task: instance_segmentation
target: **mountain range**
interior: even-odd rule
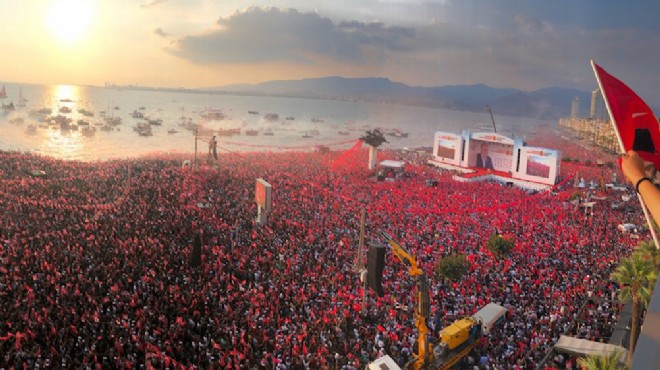
[[[398,104],[467,111],[484,112],[489,105],[495,114],[543,119],[556,119],[569,116],[573,99],[579,97],[579,116],[587,116],[591,98],[591,92],[557,87],[546,88],[534,91],[525,91],[509,88],[495,88],[483,84],[434,87],[411,86],[384,78],[348,78],[334,77],[313,78],[298,80],[284,80],[272,81],[256,84],[244,84],[230,85],[209,89],[228,93],[313,98]],[[607,116],[606,112],[600,107],[596,114]]]

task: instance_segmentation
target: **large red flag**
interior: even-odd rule
[[[659,123],[652,110],[635,92],[622,82],[608,73],[602,67],[591,61],[602,93],[608,108],[614,127],[617,132],[625,151],[634,150],[638,152],[643,159],[654,164],[656,168],[660,168],[660,132]]]

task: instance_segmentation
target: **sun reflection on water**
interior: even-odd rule
[[[65,159],[72,159],[79,158],[85,149],[85,145],[82,136],[78,131],[62,130],[51,127],[51,128],[44,130],[45,134],[42,141],[39,146],[41,154],[50,155]]]

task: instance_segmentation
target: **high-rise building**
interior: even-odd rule
[[[579,113],[579,97],[575,96],[572,102],[571,111],[571,118],[577,118]]]
[[[591,119],[595,119],[596,117],[596,109],[598,101],[599,90],[598,88],[594,90],[593,89],[591,100],[590,110],[589,117]]]

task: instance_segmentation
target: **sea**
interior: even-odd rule
[[[367,102],[267,96],[253,96],[158,90],[141,90],[106,87],[66,85],[38,85],[5,83],[7,97],[2,104],[18,103],[20,93],[27,100],[25,105],[10,112],[0,112],[0,149],[33,153],[66,160],[93,161],[173,153],[194,155],[196,141],[199,153],[207,153],[204,134],[195,136],[195,131],[182,126],[189,121],[211,130],[241,129],[241,135],[217,137],[219,153],[263,151],[312,150],[322,145],[336,151],[347,148],[367,130],[378,128],[387,133],[397,132],[408,133],[407,137],[386,135],[388,142],[382,146],[386,149],[432,147],[434,133],[438,131],[460,133],[464,128],[475,132],[494,131],[489,112],[470,112]],[[510,137],[527,135],[540,125],[548,122],[530,118],[500,116],[494,111],[497,132]],[[81,129],[62,129],[61,125],[46,121],[30,112],[50,107],[53,116],[60,114],[70,119],[73,126],[82,119],[97,130],[92,134],[84,135]],[[163,120],[161,125],[152,127],[152,136],[141,136],[133,129],[144,119],[132,118],[135,110],[150,118]],[[123,121],[111,131],[100,130],[104,121],[103,114],[107,117],[120,117]],[[222,113],[222,119],[209,119],[203,117],[209,110]],[[91,117],[84,116],[79,109],[94,113]],[[245,135],[247,130],[258,131],[256,136]],[[273,132],[271,137],[262,134],[267,131]]]

